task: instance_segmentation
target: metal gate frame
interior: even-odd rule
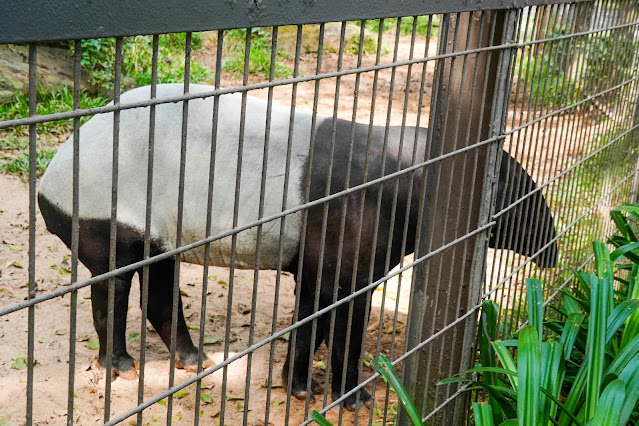
[[[300,1],[256,0],[240,4],[236,1],[222,2],[192,1],[185,5],[166,0],[152,2],[131,2],[114,7],[110,1],[36,0],[25,4],[17,0],[9,0],[4,3],[5,23],[0,30],[0,43],[30,43],[30,117],[0,123],[0,129],[18,126],[29,126],[31,176],[29,180],[30,204],[29,247],[35,247],[36,195],[35,161],[36,155],[36,125],[53,120],[74,119],[74,132],[78,132],[80,117],[185,100],[292,84],[385,69],[422,64],[426,59],[421,58],[381,65],[253,84],[227,89],[218,88],[206,94],[186,94],[177,98],[154,99],[130,104],[120,104],[117,99],[111,106],[39,116],[36,112],[36,43],[41,41],[133,36],[133,35],[305,24],[392,17],[494,10],[499,17],[491,25],[503,26],[501,31],[492,31],[499,42],[484,40],[480,47],[459,53],[443,42],[438,53],[427,60],[452,59],[471,52],[493,56],[489,75],[495,82],[494,97],[487,103],[487,88],[483,85],[464,95],[490,109],[482,118],[483,136],[464,147],[453,145],[454,154],[481,148],[486,150],[482,175],[481,192],[470,193],[478,207],[475,229],[442,246],[442,250],[470,237],[475,254],[472,263],[461,268],[461,277],[467,276],[471,284],[458,302],[455,321],[447,321],[435,335],[431,331],[423,333],[424,313],[409,316],[409,335],[415,339],[409,346],[412,350],[393,361],[398,362],[457,324],[463,325],[461,346],[452,348],[453,353],[463,347],[461,364],[449,369],[451,373],[472,361],[476,315],[481,303],[485,273],[485,259],[490,229],[494,221],[494,190],[499,174],[499,148],[505,139],[506,115],[512,81],[512,64],[516,49],[539,41],[524,43],[513,41],[517,16],[524,7],[569,3],[585,3],[589,1],[509,0],[451,0],[446,2],[407,0],[399,6],[393,1]],[[25,301],[0,309],[0,316],[27,308],[29,312],[29,361],[33,360],[34,339],[33,328],[36,304],[77,291],[98,281],[95,277],[77,283],[77,238],[74,239],[72,285],[41,295],[36,295],[34,284],[36,255],[34,248],[29,251],[29,297]],[[421,245],[414,264],[418,266],[410,300],[423,300],[428,280],[428,264],[438,253]],[[100,280],[147,265],[154,260],[169,258],[211,241],[214,237],[204,240],[105,274]],[[208,373],[202,373],[139,405],[140,410],[205,377]],[[423,384],[433,380],[425,373],[407,384],[417,398],[426,399]],[[450,102],[450,94],[446,95],[447,77],[458,71],[441,68],[434,103],[437,96],[443,96]],[[33,405],[33,362],[28,362],[27,421],[30,424]],[[455,389],[436,409],[440,409],[456,398],[460,403],[447,416],[463,414],[465,403]],[[423,167],[442,160],[447,149],[433,144],[430,158],[417,166]],[[404,377],[415,378],[414,373],[424,358],[414,357],[404,364]],[[437,230],[435,213],[426,209],[422,218],[423,229]],[[105,415],[106,424],[114,424],[129,417],[131,412],[110,420],[107,407]],[[443,120],[437,108],[431,108],[431,123]],[[256,345],[226,360],[225,365],[251,352]],[[290,331],[292,326],[271,335],[269,342]],[[76,87],[79,87],[79,58],[76,57]],[[73,363],[70,363],[69,387],[73,389]],[[456,28],[453,22],[444,25],[452,36]],[[449,200],[428,198],[430,206]],[[73,412],[73,395],[70,391],[68,413]],[[445,123],[441,121],[432,131],[441,132]],[[622,183],[639,176],[637,169],[634,174],[626,177]],[[386,279],[408,269],[409,264],[397,272],[388,275]],[[636,117],[628,132],[639,127]],[[119,80],[116,72],[115,93],[119,93]],[[303,208],[284,211],[279,218]],[[634,76],[626,85],[636,84],[638,77]],[[637,27],[637,22],[617,27]],[[358,386],[362,387],[373,380],[374,376]],[[260,219],[260,225],[275,218]],[[464,420],[459,417],[453,422],[460,425]],[[340,404],[336,402],[327,406],[325,410]],[[448,196],[439,190],[438,198]],[[69,358],[74,359],[73,344]],[[375,288],[372,282],[365,290]],[[72,313],[76,300],[72,297]],[[465,79],[461,73],[456,79]]]

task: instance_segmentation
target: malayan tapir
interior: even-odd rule
[[[361,191],[348,195],[341,258],[338,254],[342,214],[340,198],[329,203],[324,251],[321,247],[324,205],[309,207],[305,230],[300,212],[286,216],[281,245],[281,266],[297,278],[301,236],[305,232],[298,314],[300,320],[313,313],[316,282],[321,265],[320,309],[332,303],[335,275],[339,269],[339,299],[349,294],[354,273],[358,290],[368,283],[371,266],[373,281],[385,276],[386,249],[390,245],[390,266],[400,263],[405,214],[395,214],[393,236],[389,239],[395,179],[368,188],[365,194],[360,245],[355,241],[359,234]],[[285,180],[290,114],[290,108],[273,104],[270,126],[263,218],[281,212],[284,195],[287,209],[303,204],[310,167],[310,202],[325,196],[328,184],[330,195],[345,189],[351,137],[351,125],[355,128],[349,187],[363,183],[369,125],[318,115],[313,130],[311,113],[295,111],[287,186]],[[97,115],[81,127],[79,157],[79,259],[95,277],[108,271],[112,178],[113,113]],[[148,107],[123,110],[120,117],[117,207],[117,267],[142,260],[147,194],[147,166],[150,120]],[[151,256],[175,249],[183,105],[179,102],[158,105],[156,110],[151,232]],[[205,238],[213,117],[213,97],[189,101],[183,212],[182,245]],[[242,97],[239,93],[219,96],[210,236],[233,228],[234,205]],[[539,191],[501,217],[492,229],[491,247],[513,249],[526,256],[548,246],[534,261],[541,267],[554,267],[557,256],[553,220],[543,197]],[[242,152],[237,227],[258,219],[268,102],[248,95]],[[73,145],[71,138],[61,147],[39,183],[38,201],[48,229],[71,246]],[[332,397],[340,396],[345,349],[349,346],[345,386],[346,392],[358,384],[357,370],[363,331],[366,325],[366,296],[355,298],[350,340],[346,342],[348,303],[337,308],[332,357]],[[400,127],[390,127],[385,157],[383,151],[385,128],[373,127],[369,151],[368,181],[390,173],[411,166],[415,132],[419,132],[416,158],[423,158],[427,129],[406,127],[399,159]],[[168,347],[171,337],[171,315],[174,260],[168,259],[150,265],[148,319]],[[329,338],[330,314],[319,318],[315,343],[311,345],[311,322],[299,327],[294,349],[289,347],[284,376],[293,357],[292,395],[306,397],[310,350]],[[112,365],[115,374],[135,377],[136,362],[127,352],[125,342],[126,315],[133,272],[118,275],[115,286],[115,315]],[[504,152],[501,163],[497,205],[499,210],[537,187],[517,161]],[[400,176],[396,212],[410,211],[405,252],[410,254],[414,249],[423,168]],[[107,333],[107,282],[92,285],[91,294],[94,324],[100,341],[99,362],[105,364]],[[280,219],[263,224],[260,269],[276,269],[280,255]],[[177,368],[196,369],[198,353],[187,330],[180,299],[177,329]],[[239,268],[255,268],[257,227],[238,233],[234,265]],[[210,264],[227,267],[232,256],[230,236],[210,243]],[[139,87],[121,95],[122,104],[150,99],[150,87]],[[183,86],[178,84],[157,85],[157,98],[183,95]],[[184,262],[203,264],[204,246],[181,255]],[[212,86],[190,85],[190,93],[212,91]],[[359,394],[360,402],[369,403],[371,396],[364,389]],[[333,164],[329,171],[331,137],[334,141]],[[314,129],[313,159],[309,162],[309,148]],[[357,398],[351,395],[344,404],[353,408]],[[378,224],[377,205],[379,190],[382,194]],[[360,248],[356,271],[354,265],[356,246]],[[376,247],[372,239],[378,226]],[[495,239],[498,231],[508,237]],[[406,199],[412,184],[412,199]],[[205,366],[213,365],[207,358]]]

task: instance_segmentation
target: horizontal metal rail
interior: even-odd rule
[[[114,104],[94,108],[82,109],[46,115],[36,115],[19,119],[0,121],[0,129],[69,119],[131,109],[198,99],[204,99],[220,95],[236,93],[243,93],[253,90],[290,85],[295,83],[310,82],[319,80],[396,68],[411,65],[419,64],[467,55],[536,45],[553,41],[558,41],[580,36],[588,35],[615,29],[620,29],[639,26],[639,21],[630,23],[549,38],[524,42],[515,42],[442,54],[396,62],[360,67],[326,73],[244,85],[230,88],[223,88],[197,93],[190,93],[178,96],[151,99],[144,101]],[[561,110],[570,109],[566,107]],[[600,93],[607,93],[608,90]]]
[[[400,8],[394,1],[380,0],[345,1],[341,0],[304,1],[256,0],[247,2],[194,0],[183,2],[168,0],[119,2],[117,6],[107,0],[60,0],[53,2],[46,0],[34,0],[26,3],[19,0],[4,0],[3,5],[4,24],[0,29],[0,43],[20,43],[53,40],[130,36],[141,34],[153,34],[280,25],[291,25],[364,19],[409,16],[495,9],[510,9],[554,3],[576,3],[584,0],[458,0],[439,1],[403,0]]]

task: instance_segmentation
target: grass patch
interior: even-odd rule
[[[111,89],[113,85],[115,62],[115,39],[110,38],[85,40],[82,41],[82,65],[89,71],[94,83],[100,87]],[[152,52],[153,36],[138,36],[124,38],[122,52],[123,58],[122,73],[132,79],[136,86],[151,84]],[[158,83],[174,83],[183,82],[184,78],[186,33],[160,34],[158,41]],[[191,63],[191,83],[207,82],[213,78],[213,73],[192,58]],[[202,35],[195,32],[192,36],[192,53],[202,48]],[[70,47],[71,54],[73,49]]]
[[[24,151],[19,151],[19,155],[17,157],[12,155],[6,156],[4,161],[0,163],[0,170],[9,174],[18,175],[28,177],[29,175],[29,153]],[[56,153],[57,149],[51,149],[43,148],[36,151],[36,176],[38,177],[43,174]]]
[[[29,149],[28,130],[25,125],[0,131],[0,172],[28,177]],[[66,138],[72,130],[73,119],[41,123],[37,126],[38,136],[38,143],[36,160],[38,177],[43,173],[57,150],[58,143]],[[61,89],[37,93],[38,102],[36,108],[37,115],[45,115],[73,110],[73,91],[68,86]],[[0,103],[0,121],[5,121],[29,117],[29,97],[16,93],[13,100]],[[105,105],[109,101],[106,97],[99,95],[90,95],[85,91],[81,91],[81,108],[91,108]],[[81,123],[85,122],[91,117],[81,117]]]
[[[270,74],[272,44],[270,31],[263,28],[253,28],[251,31],[251,46],[249,60],[249,73],[267,78]],[[228,56],[222,65],[222,69],[230,73],[236,78],[243,76],[245,55],[246,29],[234,29],[226,32],[224,37],[225,51]],[[293,69],[279,61],[285,59],[291,59],[291,55],[282,49],[277,49],[274,75],[276,79],[285,79],[293,77]]]

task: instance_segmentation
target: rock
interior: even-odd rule
[[[39,89],[44,91],[59,89],[73,84],[73,78],[74,60],[66,48],[51,46],[38,46],[37,53],[37,81]],[[30,48],[26,45],[0,45],[0,101],[12,99],[15,91],[24,94],[28,93],[29,70],[28,57]],[[90,92],[94,93],[98,90],[91,82],[91,77],[86,70],[82,68],[81,75],[82,87]]]

